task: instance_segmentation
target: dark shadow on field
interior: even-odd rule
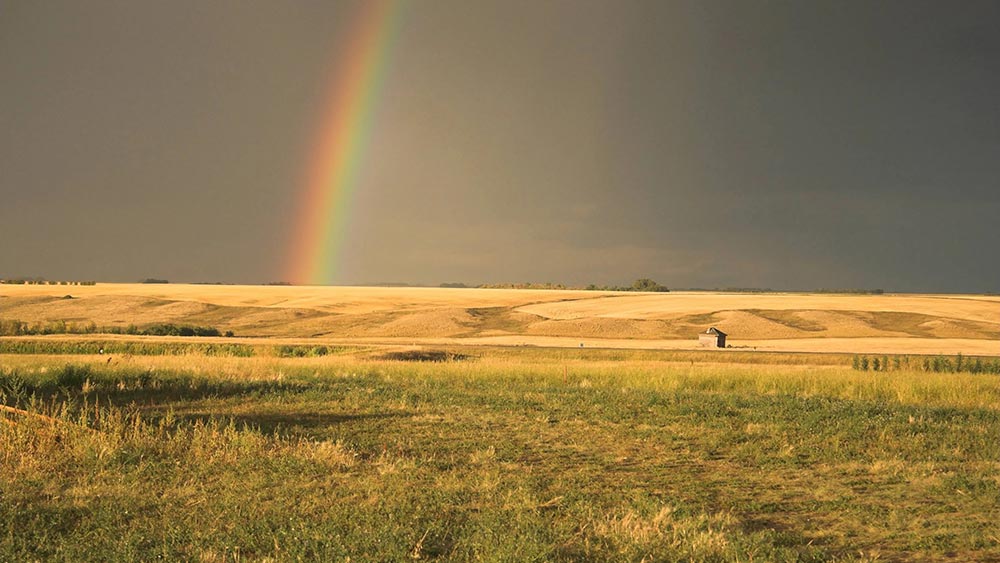
[[[131,369],[107,371],[87,365],[80,366],[68,364],[60,369],[39,373],[0,372],[0,393],[8,404],[24,403],[33,397],[44,402],[98,403],[102,405],[122,407],[134,404],[141,407],[191,402],[206,399],[218,399],[245,398],[249,400],[266,400],[273,397],[288,397],[307,392],[329,393],[336,394],[344,387],[375,386],[379,384],[378,378],[354,377],[347,379],[303,379],[299,378],[279,379],[214,379],[195,374],[160,372],[148,369]]]
[[[195,385],[183,385],[173,386],[160,382],[146,387],[118,390],[102,389],[88,394],[89,401],[99,400],[101,404],[124,406],[134,404],[138,406],[154,406],[188,402],[209,399],[223,400],[233,398],[246,397],[247,399],[262,398],[273,395],[289,396],[308,391],[308,385],[276,382],[214,383],[199,383]]]
[[[327,413],[311,411],[301,403],[316,405],[318,411],[325,398],[342,396],[344,392],[360,387],[371,388],[381,385],[377,378],[354,376],[350,378],[261,380],[213,379],[187,374],[161,374],[148,369],[106,373],[84,366],[68,365],[61,369],[41,374],[0,373],[0,399],[3,404],[17,408],[38,408],[30,405],[49,405],[48,409],[66,408],[70,414],[113,408],[138,411],[145,418],[157,419],[169,415],[181,423],[232,424],[236,427],[254,429],[266,434],[317,436],[346,423],[377,420],[411,415],[405,412],[369,413]],[[253,405],[256,412],[235,414],[232,410],[245,411],[244,405]],[[310,394],[308,398],[297,398],[306,393]]]
[[[410,417],[413,413],[405,412],[379,413],[310,413],[293,412],[289,413],[267,413],[243,415],[217,414],[206,414],[202,413],[177,415],[178,420],[191,423],[230,422],[237,428],[247,428],[257,430],[265,434],[308,436],[319,430],[346,423],[375,421],[401,417]]]
[[[790,513],[780,513],[785,519],[779,516],[769,516],[771,517],[758,516],[747,518],[742,521],[742,529],[748,533],[754,533],[764,531],[771,531],[789,535],[799,535],[799,529],[787,521],[787,519],[804,518],[804,515],[797,515]],[[824,538],[812,539],[810,543],[819,544],[829,543]],[[777,507],[768,507],[774,510],[782,510]]]
[[[474,356],[441,350],[409,350],[403,351],[390,352],[373,356],[373,359],[387,361],[416,362],[427,362],[438,363],[471,360]]]
[[[71,412],[79,408],[111,407],[120,408],[136,408],[147,411],[165,411],[170,408],[183,409],[201,401],[217,401],[221,403],[267,403],[279,398],[288,399],[305,393],[334,394],[344,385],[353,386],[367,384],[356,379],[349,382],[331,381],[275,380],[215,380],[183,375],[163,375],[146,371],[109,375],[87,369],[68,367],[44,378],[23,377],[17,373],[0,374],[0,396],[5,404],[15,407],[25,407],[33,403],[56,405],[64,402]],[[278,421],[260,420],[263,426],[276,426]]]
[[[208,399],[226,399],[239,397],[262,398],[273,395],[289,396],[307,391],[310,386],[299,383],[273,382],[203,382],[155,380],[143,383],[128,382],[122,385],[97,385],[86,393],[81,388],[46,384],[23,384],[5,385],[2,389],[9,398],[27,398],[33,396],[46,402],[54,400],[86,401],[91,404],[120,407],[132,405],[147,407]]]

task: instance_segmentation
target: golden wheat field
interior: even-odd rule
[[[285,340],[430,345],[462,344],[481,345],[683,349],[697,347],[696,334],[713,325],[728,333],[731,348],[799,352],[893,353],[1000,355],[1000,296],[887,294],[877,295],[688,292],[644,293],[544,290],[153,284],[98,284],[94,286],[0,285],[0,318],[33,322],[95,323],[99,328],[158,323],[182,323],[216,327],[240,337],[266,337]]]

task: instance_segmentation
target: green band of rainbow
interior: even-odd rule
[[[388,58],[402,11],[399,0],[365,0],[347,46],[338,55],[338,66],[331,90],[330,102],[320,125],[319,137],[310,159],[309,169],[296,224],[288,276],[290,281],[299,284],[331,284],[337,280],[351,204],[363,167],[371,133],[374,112],[382,85]]]

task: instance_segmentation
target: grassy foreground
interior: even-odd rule
[[[61,560],[330,561],[473,560],[502,561],[653,561],[1000,560],[1000,415],[1000,378],[983,375],[852,371],[849,365],[801,365],[795,356],[775,357],[776,365],[667,361],[619,352],[600,358],[533,350],[438,364],[375,361],[342,356],[315,358],[152,356],[107,359],[93,356],[0,356],[0,403],[16,409],[0,416],[0,561]]]

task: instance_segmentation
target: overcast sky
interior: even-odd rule
[[[353,212],[340,282],[498,282],[627,283],[649,276],[670,287],[877,288],[905,291],[1000,291],[1000,2],[897,1],[517,1],[421,0],[406,7],[385,80]],[[263,282],[283,280],[310,151],[328,92],[327,78],[358,11],[358,3],[242,1],[0,1],[0,277],[33,276],[61,279]]]

